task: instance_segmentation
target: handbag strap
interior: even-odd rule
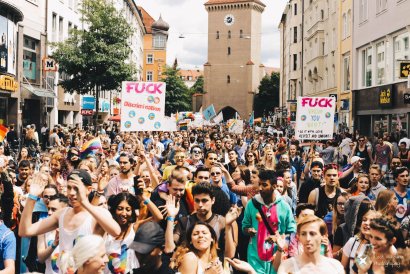
[[[265,214],[263,213],[261,205],[255,198],[252,198],[252,202],[255,207],[259,212],[266,227],[270,234],[271,235],[275,235],[272,228],[269,223]]]

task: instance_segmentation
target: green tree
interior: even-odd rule
[[[273,113],[274,108],[279,106],[279,96],[280,78],[280,74],[274,71],[271,75],[267,75],[262,79],[258,88],[259,89],[259,93],[255,95],[254,101],[254,105],[255,117],[261,117],[265,113],[272,111]]]
[[[81,94],[87,94],[94,90],[96,93],[96,104],[95,127],[97,124],[99,97],[100,91],[110,91],[119,89],[122,81],[131,80],[136,71],[134,64],[125,62],[128,58],[131,51],[128,41],[132,34],[133,30],[121,13],[117,11],[110,1],[102,0],[84,0],[80,9],[81,17],[81,21],[87,26],[84,30],[72,29],[69,38],[62,42],[52,44],[55,50],[53,56],[59,65],[59,70],[69,76],[58,84],[64,88],[65,92],[72,93],[77,92]]]
[[[193,94],[197,93],[198,94],[204,94],[204,78],[201,74],[201,76],[199,76],[194,84],[190,89],[191,93]]]
[[[165,111],[165,115],[169,116],[173,113],[183,111],[187,111],[191,109],[191,101],[189,89],[186,86],[182,80],[179,75],[179,69],[172,67],[167,66],[163,74],[164,76],[164,81],[166,84],[166,94]]]

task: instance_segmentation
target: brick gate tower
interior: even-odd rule
[[[263,75],[263,66],[261,62],[261,16],[265,6],[260,0],[210,0],[204,4],[208,14],[208,60],[204,65],[204,88],[206,92],[202,106],[205,108],[211,104],[214,104],[216,112],[223,111],[225,121],[226,120],[233,117],[237,111],[242,118],[247,120],[253,108],[253,99]]]

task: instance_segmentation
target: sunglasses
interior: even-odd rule
[[[211,172],[211,174],[210,172],[211,176],[214,176],[219,175],[222,173],[220,172]]]
[[[55,198],[57,195],[43,195],[43,198],[46,199],[50,200]]]
[[[253,154],[249,154],[249,155],[246,156],[248,157],[254,157],[254,155]]]
[[[198,154],[202,153],[201,152],[200,150],[193,150],[193,153]]]

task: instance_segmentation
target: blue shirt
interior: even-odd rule
[[[5,260],[10,259],[15,260],[16,254],[16,239],[14,234],[9,228],[5,226],[3,222],[1,222],[0,227],[0,258],[1,256],[0,265],[0,270],[2,270],[5,268],[4,263]]]
[[[394,189],[394,191],[398,200],[398,205],[396,208],[396,217],[399,222],[401,222],[405,217],[409,215],[410,211],[410,190],[408,187],[407,192],[405,197],[401,197]]]

